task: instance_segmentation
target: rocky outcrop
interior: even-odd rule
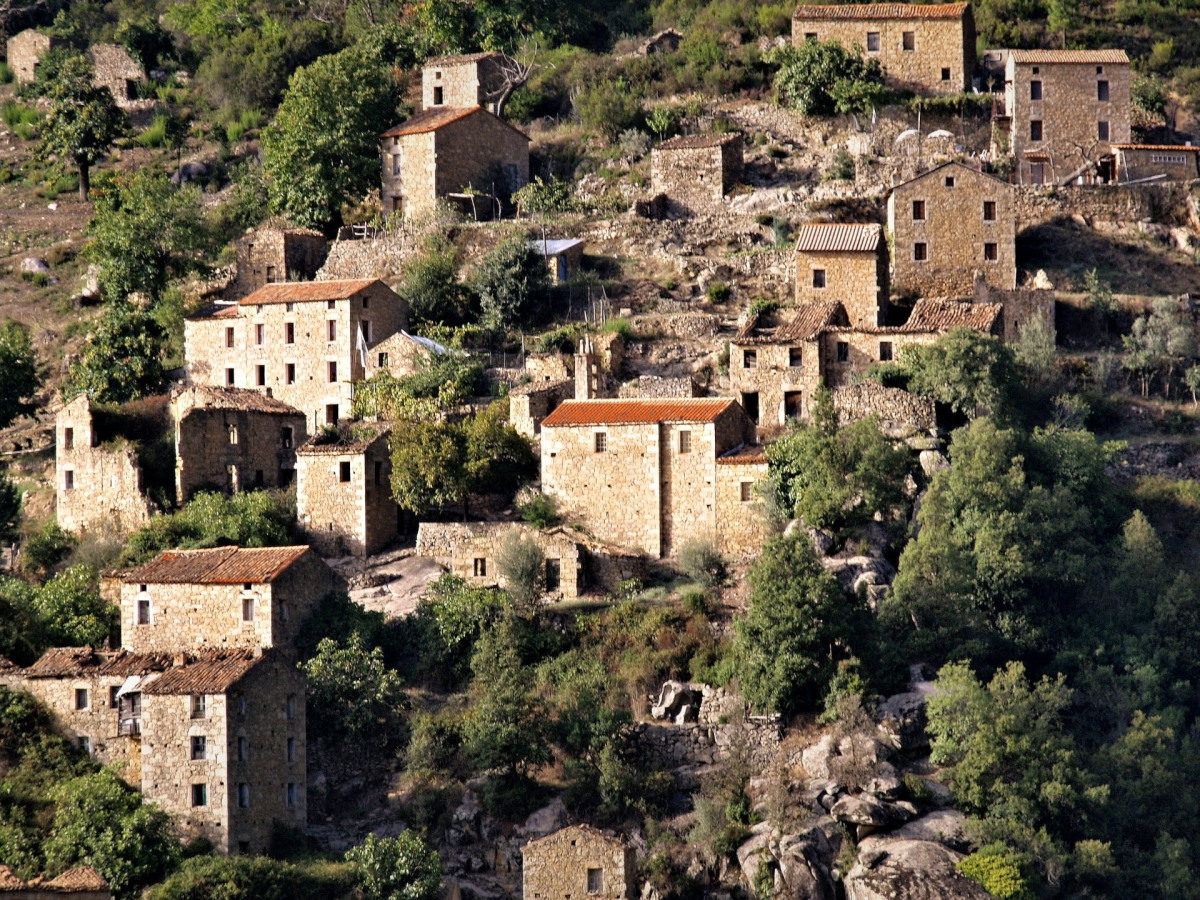
[[[991,896],[979,883],[961,874],[956,867],[963,855],[938,842],[913,840],[893,836],[875,836],[864,839],[859,845],[858,863],[843,878],[846,900],[988,900]]]

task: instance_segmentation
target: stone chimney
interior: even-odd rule
[[[575,357],[574,375],[575,379],[574,400],[587,400],[594,399],[598,396],[599,379],[600,375],[598,361],[591,342],[590,336],[584,335],[580,340]]]

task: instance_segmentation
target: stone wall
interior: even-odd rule
[[[994,289],[983,283],[975,285],[974,302],[981,303],[1000,303],[1003,307],[1003,330],[1002,339],[1009,343],[1018,341],[1021,330],[1029,320],[1035,317],[1043,318],[1052,329],[1056,328],[1056,292],[1052,290],[1022,289],[1008,291]]]
[[[565,354],[557,353],[531,353],[526,355],[525,362],[525,371],[533,383],[542,382],[555,382],[573,380],[574,374],[573,357]]]
[[[307,444],[297,454],[297,507],[298,519],[311,545],[324,556],[337,556],[347,553],[360,557],[377,553],[395,541],[399,532],[399,511],[390,490],[391,463],[388,447],[389,431],[384,431],[364,445],[340,446]],[[349,481],[341,481],[343,463],[350,465]]]
[[[1186,186],[1181,184],[1113,186],[1072,185],[1066,186],[1016,186],[1016,218],[1019,227],[1023,228],[1064,218],[1076,218],[1089,225],[1094,222],[1128,223],[1155,218],[1156,209],[1167,209],[1176,204],[1182,205],[1187,192]]]
[[[725,194],[741,178],[743,149],[740,135],[698,135],[679,137],[663,143],[651,151],[651,179],[653,193],[667,196],[667,215],[688,216],[715,212],[723,208]]]
[[[535,382],[515,387],[509,392],[509,420],[518,433],[530,438],[540,433],[542,420],[547,416],[565,399],[572,399],[574,395],[574,380],[552,382]]]
[[[7,42],[6,61],[12,71],[15,82],[19,85],[31,83],[36,79],[36,68],[39,62],[54,45],[54,38],[33,29],[27,29],[9,38]]]
[[[937,428],[934,401],[930,398],[920,397],[898,388],[885,387],[877,382],[865,380],[859,383],[836,388],[832,393],[833,405],[840,422],[847,424],[864,418],[875,417],[884,433],[894,437],[904,437],[917,433],[935,433]]]
[[[87,56],[91,59],[94,69],[93,81],[99,87],[107,88],[118,105],[123,108],[129,108],[137,105],[139,84],[146,78],[146,73],[140,64],[133,59],[125,48],[116,44],[96,44],[88,49]]]
[[[698,765],[711,765],[729,760],[735,754],[747,756],[755,766],[767,767],[774,760],[782,737],[782,727],[777,723],[731,722],[723,725],[694,723],[684,724],[661,724],[639,723],[635,728],[634,745],[640,767],[648,769],[675,769]]]
[[[639,332],[651,331],[659,333],[665,336],[688,340],[715,336],[720,329],[720,319],[716,314],[700,313],[687,313],[671,315],[636,315],[631,320],[631,325]]]
[[[391,283],[402,275],[404,263],[419,251],[419,240],[413,231],[403,227],[395,227],[390,230],[362,239],[338,239],[331,244],[326,260],[316,275],[317,280],[330,280],[368,278],[378,278],[387,280]]]
[[[366,377],[370,378],[381,371],[386,371],[395,378],[405,377],[418,371],[423,362],[431,358],[433,351],[427,346],[419,342],[405,332],[397,332],[373,346],[367,356]]]
[[[705,391],[689,376],[671,378],[649,375],[641,375],[635,381],[620,385],[617,397],[626,398],[663,398],[682,397],[686,398],[703,396]]]
[[[600,900],[632,900],[636,895],[636,853],[619,839],[607,836],[589,826],[571,826],[522,847],[522,897],[526,900],[556,900],[575,897],[594,897]]]
[[[890,278],[886,243],[882,241],[877,251],[857,253],[847,252],[819,252],[797,251],[795,255],[795,296],[797,305],[834,300],[841,302],[852,325],[873,327],[883,324],[888,302]],[[815,286],[814,270],[824,270],[824,288]]]
[[[784,344],[731,345],[729,368],[731,386],[744,408],[758,406],[758,426],[765,428],[778,428],[794,417],[806,417],[810,410],[810,404],[822,376],[821,362],[818,342],[797,342]],[[793,350],[799,351],[799,360],[794,359]],[[757,401],[751,401],[747,395],[757,395]],[[752,354],[753,365],[747,365],[750,359]]]
[[[740,558],[757,555],[771,534],[770,525],[763,511],[761,501],[752,488],[768,474],[768,465],[764,456],[755,458],[718,460],[716,467],[715,505],[717,529],[717,548],[725,555]]]
[[[327,259],[328,245],[322,233],[306,229],[258,228],[247,233],[236,241],[237,264],[235,277],[226,289],[225,298],[231,300],[238,300],[268,283],[314,280]]]
[[[435,193],[439,197],[470,187],[503,197],[523,187],[529,180],[529,139],[514,127],[486,112],[480,112],[445,125],[436,132],[436,160]]]
[[[1189,181],[1200,177],[1198,166],[1200,152],[1191,147],[1149,147],[1145,148],[1127,147],[1117,150],[1118,180],[1124,182],[1149,178],[1158,178],[1169,181]]]
[[[942,335],[935,333],[862,332],[843,330],[832,330],[821,335],[820,340],[823,378],[830,388],[849,386],[873,364],[879,362],[884,354],[884,345],[891,345],[892,359],[897,359],[903,347],[934,343]],[[847,359],[843,362],[838,361],[838,343],[847,344]]]
[[[581,543],[572,539],[561,529],[542,531],[527,525],[515,523],[425,523],[419,525],[416,549],[418,555],[432,558],[440,565],[474,585],[507,588],[507,580],[500,571],[498,557],[509,535],[515,532],[536,543],[545,555],[547,574],[556,570],[559,574],[559,588],[547,591],[548,596],[558,599],[577,599],[585,587],[585,553]]]
[[[422,110],[437,106],[456,107],[482,106],[489,109],[495,104],[489,104],[488,97],[503,87],[504,79],[500,66],[501,54],[474,54],[465,56],[440,58],[427,62],[422,72]]]

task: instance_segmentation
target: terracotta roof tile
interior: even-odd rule
[[[22,672],[26,678],[53,678],[75,676],[97,677],[101,676],[126,677],[161,671],[171,666],[171,655],[159,653],[134,653],[126,650],[110,651],[95,651],[90,648],[61,647],[49,649],[34,663]]]
[[[763,445],[757,444],[749,444],[733,449],[718,457],[716,463],[720,465],[763,464],[767,462]]]
[[[183,665],[171,667],[152,681],[143,681],[142,692],[152,695],[189,694],[213,694],[225,692],[265,658],[261,651],[247,649],[222,651],[189,655]]]
[[[531,140],[525,133],[511,124],[479,106],[472,107],[440,107],[428,109],[416,114],[405,121],[384,132],[380,137],[394,137],[433,132],[474,114],[489,116],[510,129],[526,140]]]
[[[917,301],[907,322],[894,331],[901,333],[940,332],[959,327],[964,327],[985,333],[989,332],[995,324],[1004,307],[1000,304],[961,302],[943,300],[924,299]]]
[[[75,892],[90,892],[105,891],[109,889],[109,885],[101,875],[93,868],[85,866],[70,869],[53,879],[45,883],[44,887],[53,889],[60,893]]]
[[[230,546],[208,549],[166,551],[145,565],[125,574],[122,580],[127,583],[161,584],[165,583],[206,584],[266,583],[272,581],[308,551],[308,546],[257,548],[243,548]]]
[[[876,252],[883,239],[882,226],[878,224],[837,224],[809,223],[802,226],[797,233],[795,249],[799,252]]]
[[[1115,144],[1111,145],[1114,149],[1129,150],[1138,150],[1160,152],[1185,152],[1200,153],[1200,146],[1192,145],[1145,144]]]
[[[261,391],[240,388],[200,385],[183,389],[196,392],[196,407],[287,415],[305,415],[290,405]]]
[[[274,303],[295,302],[307,302],[348,299],[369,287],[379,282],[375,279],[363,279],[359,280],[340,280],[274,283],[265,285],[238,301],[238,305],[243,306]]]
[[[1010,50],[1010,58],[1017,64],[1129,64],[1130,61],[1124,49],[1082,50],[1075,51],[1067,50],[1049,50],[1035,49],[1033,50]]]
[[[840,301],[827,301],[820,303],[804,304],[796,309],[791,320],[774,327],[765,326],[760,316],[752,316],[734,338],[732,342],[739,345],[805,342],[814,340],[823,331],[833,328],[849,326],[849,319]]]
[[[826,19],[957,19],[964,15],[968,7],[968,2],[941,4],[920,4],[898,3],[839,5],[800,5],[793,14],[794,19],[815,20]]]
[[[566,400],[542,421],[542,427],[593,425],[647,424],[663,422],[711,422],[736,403],[730,398],[681,398],[671,400],[633,399]]]
[[[680,135],[660,143],[655,149],[660,150],[694,149],[720,147],[733,142],[740,140],[740,134],[731,133],[723,134],[708,134]]]

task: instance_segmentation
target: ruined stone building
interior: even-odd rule
[[[1187,181],[1200,177],[1200,146],[1184,145],[1113,144],[1116,167],[1116,181],[1123,184],[1143,180],[1172,181]]]
[[[422,110],[440,107],[465,108],[478,106],[497,114],[497,104],[507,85],[508,79],[504,70],[505,57],[502,53],[484,52],[472,54],[445,56],[426,61],[422,71]]]
[[[405,331],[401,330],[377,343],[372,349],[367,360],[366,376],[369,378],[380,372],[386,371],[394,377],[399,378],[414,374],[424,364],[436,356],[442,356],[450,351],[441,344],[429,338],[412,335]]]
[[[1008,183],[956,162],[948,162],[893,188],[888,200],[888,227],[892,241],[892,285],[925,296],[957,296],[973,294],[975,280],[983,280],[996,288],[1015,290],[1017,275],[1015,240],[1015,189]]]
[[[129,108],[137,103],[140,84],[146,79],[146,73],[141,64],[134,60],[125,48],[117,44],[97,44],[90,47],[86,54],[91,61],[94,69],[93,82],[98,87],[107,88],[120,108]]]
[[[496,206],[529,181],[529,136],[479,106],[437,106],[424,110],[381,135],[382,188],[381,200],[385,213],[400,212],[409,219],[432,212],[440,198],[461,199],[463,208],[481,218],[492,217]]]
[[[8,38],[6,49],[6,61],[12,72],[15,83],[19,86],[33,82],[36,78],[36,68],[40,61],[52,48],[60,43],[57,39],[34,29],[27,29]]]
[[[766,467],[719,465],[718,459],[754,444],[755,426],[736,402],[727,398],[678,399],[666,400],[566,400],[541,422],[541,490],[556,498],[560,512],[581,522],[602,541],[638,550],[654,558],[672,555],[691,539],[711,540],[728,553],[740,553],[733,536],[752,529],[760,514],[751,488]]]
[[[216,489],[231,495],[242,490],[286,487],[294,481],[296,450],[308,436],[307,418],[301,411],[263,392],[239,388],[191,386],[176,389],[171,396],[171,412],[175,427],[176,465],[176,499],[181,505],[200,489]]]
[[[1007,55],[1005,78],[1005,116],[996,122],[997,151],[1009,150],[1014,159],[1018,181],[1023,184],[1064,183],[1081,178],[1112,182],[1116,175],[1113,144],[1126,144],[1130,142],[1131,64],[1124,50],[1010,50]]]
[[[797,230],[795,248],[795,297],[797,306],[812,303],[840,302],[849,318],[849,323],[855,326],[872,327],[885,324],[890,290],[890,282],[887,241],[879,224],[841,224],[807,223]]]
[[[324,236],[316,230],[288,227],[260,227],[249,231],[236,241],[236,276],[225,291],[227,300],[239,300],[267,284],[313,280],[327,259],[328,245]]]
[[[187,318],[184,330],[187,383],[194,385],[247,388],[266,393],[268,388],[274,398],[305,413],[310,434],[323,425],[334,425],[348,414],[353,397],[353,383],[365,377],[367,362],[375,345],[408,326],[408,304],[381,282],[371,279],[268,284],[234,304],[218,304]]]
[[[975,62],[975,27],[969,3],[960,2],[941,4],[891,3],[855,5],[798,6],[792,18],[793,44],[798,45],[807,40],[836,41],[848,49],[857,47],[866,59],[879,60],[890,85],[900,88],[933,93],[959,93],[970,89]]]
[[[513,387],[509,394],[509,419],[518,433],[531,438],[540,432],[542,420],[567,399],[592,399],[616,396],[617,382],[624,364],[625,350],[623,338],[614,331],[583,335],[573,357],[557,353],[531,354],[527,356],[525,368],[529,380]]]
[[[659,144],[651,151],[651,178],[653,194],[667,197],[668,208],[672,213],[684,216],[711,213],[722,210],[725,194],[741,179],[743,168],[743,142],[740,134],[679,135]]]
[[[593,897],[603,900],[634,900],[637,890],[636,852],[625,842],[586,825],[575,825],[560,830],[542,838],[528,842],[522,849],[522,895],[525,900],[558,900]]]
[[[73,900],[111,900],[112,894],[107,882],[97,871],[89,866],[73,867],[52,879],[38,878],[27,881],[17,877],[9,866],[0,864],[0,897],[4,900],[59,900],[64,897]]]
[[[361,422],[343,426],[338,432],[315,434],[297,453],[297,517],[312,547],[324,556],[356,555],[361,556],[377,553],[395,541],[399,533],[400,511],[391,494],[390,427],[383,424]]]

